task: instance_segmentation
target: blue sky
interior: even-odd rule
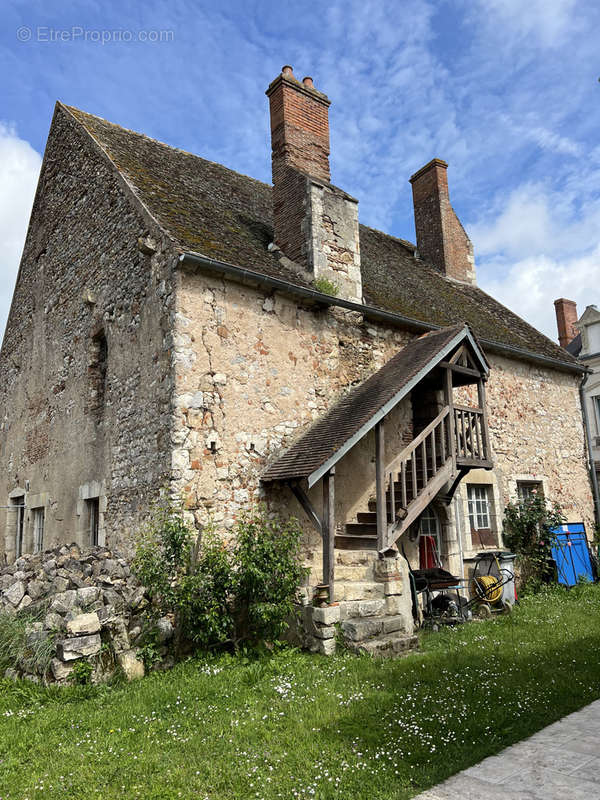
[[[360,199],[359,214],[362,222],[415,241],[409,176],[435,155],[448,161],[451,201],[474,242],[479,284],[555,339],[553,300],[562,295],[576,300],[581,314],[587,304],[600,302],[600,62],[598,43],[600,5],[592,0],[334,0],[299,3],[235,0],[230,3],[152,0],[136,5],[108,0],[30,2],[3,0],[0,10],[0,236],[0,333],[4,326],[54,102],[60,100],[258,178],[270,182],[270,153],[266,88],[285,63],[292,64],[299,79],[308,73],[330,99],[332,181]],[[103,44],[97,40],[104,31],[122,31]]]

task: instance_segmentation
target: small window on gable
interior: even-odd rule
[[[90,348],[89,368],[90,396],[89,406],[99,417],[103,413],[106,396],[107,380],[108,344],[104,330],[101,330],[92,337]]]
[[[44,538],[45,514],[45,507],[41,507],[33,509],[33,545],[34,553],[40,552],[43,550]]]
[[[88,498],[85,502],[86,518],[86,525],[89,537],[89,542],[91,546],[97,546],[99,543],[99,497]]]

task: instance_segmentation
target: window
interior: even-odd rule
[[[543,487],[541,482],[533,481],[517,481],[517,494],[520,502],[527,502],[537,495],[543,496]]]
[[[86,500],[87,524],[87,528],[89,535],[89,539],[90,545],[95,546],[99,544],[99,497],[95,497]]]
[[[600,395],[592,397],[592,401],[594,409],[596,422],[596,429],[599,437],[600,435]]]
[[[25,497],[23,494],[12,500],[11,503],[15,513],[15,558],[19,558],[23,554],[24,534],[25,502]]]
[[[441,566],[440,555],[440,528],[438,516],[432,508],[428,506],[421,516],[419,527],[419,553],[420,569],[430,568],[434,566]]]
[[[488,487],[484,485],[468,485],[468,509],[470,525],[472,530],[491,529],[490,518],[490,508]]]
[[[33,545],[34,553],[41,552],[43,549],[44,529],[45,515],[45,509],[42,507],[33,509]]]

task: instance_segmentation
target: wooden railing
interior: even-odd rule
[[[429,482],[452,456],[449,409],[445,407],[440,414],[419,433],[385,468],[382,485],[377,494],[380,499],[377,506],[378,522],[378,538],[380,550],[384,547],[389,536],[405,516],[405,511],[412,502],[417,499]]]
[[[454,405],[455,444],[457,461],[466,463],[486,461],[488,456],[487,435],[483,409]]]

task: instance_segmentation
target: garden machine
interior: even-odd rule
[[[468,605],[476,615],[482,618],[489,617],[493,613],[511,612],[515,596],[514,585],[514,572],[501,564],[506,563],[506,554],[500,551],[478,552],[473,573],[469,583],[470,598]]]

